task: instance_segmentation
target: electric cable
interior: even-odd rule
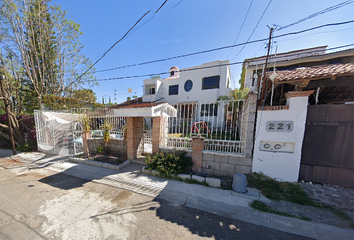
[[[253,30],[251,34],[244,45],[242,47],[238,53],[236,55],[231,61],[233,61],[242,51],[249,41],[250,39],[253,35],[255,31],[263,17],[270,5],[272,1],[273,0],[270,0],[268,4],[262,14],[256,25]]]
[[[184,1],[182,0],[180,0],[177,4],[172,7],[172,9],[176,7],[182,2]]]
[[[103,81],[116,80],[132,78],[145,77],[155,76],[158,75],[169,74],[169,72],[162,72],[158,73],[155,73],[139,75],[130,76],[116,77],[101,79],[96,80],[98,81]],[[215,65],[209,66],[199,67],[195,67],[179,70],[179,72],[184,72],[198,70],[210,68],[218,67],[236,65],[245,63],[243,62],[245,61],[241,61],[237,62],[229,63]],[[326,50],[328,51],[337,49],[345,47],[354,46],[354,44],[348,44],[346,45],[340,46],[327,49]],[[301,55],[304,53],[299,54],[299,53],[295,54],[291,54],[286,56],[292,56]],[[309,53],[317,52],[319,50],[316,50],[312,51],[306,52]],[[274,60],[277,58],[275,57],[271,58]],[[249,59],[247,60],[251,60],[253,59]]]
[[[300,23],[312,18],[316,17],[320,15],[337,9],[350,4],[354,2],[354,0],[348,0],[346,1],[333,6],[327,8],[315,13],[310,15],[295,22],[282,27],[282,26],[276,30],[279,31],[285,29],[289,27]]]
[[[124,39],[135,26],[151,11],[149,10],[141,17],[140,18],[126,33],[107,50],[102,56],[83,73],[74,81],[77,81],[79,79],[85,74],[94,66],[112,49],[114,48],[114,46]]]
[[[245,16],[242,23],[237,35],[235,40],[234,43],[234,45],[237,41],[241,31],[243,28],[244,24],[246,20],[252,5],[253,1],[254,0],[251,0],[251,2],[249,6]],[[231,54],[233,50],[233,49],[232,47],[226,59],[228,59]]]
[[[104,69],[95,71],[94,73],[104,72],[109,71],[138,66],[154,63],[161,62],[169,60],[181,58],[207,53],[226,49],[230,48],[247,44],[251,44],[268,40],[268,38],[264,38],[262,39],[254,40],[242,43],[225,46],[206,50],[190,53],[171,57],[153,60],[139,63],[130,64],[112,68]],[[274,39],[292,35],[295,35],[314,30],[326,27],[337,26],[353,23],[354,23],[354,20],[348,20],[350,21],[332,23],[321,25],[314,27],[298,31],[283,34],[276,36],[273,37]]]

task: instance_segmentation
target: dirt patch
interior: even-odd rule
[[[34,172],[36,171],[32,172],[29,172],[17,175],[15,176],[18,177],[30,177],[32,179],[40,179],[48,176],[50,174],[42,174],[38,172]]]
[[[91,155],[87,158],[83,155],[79,155],[75,157],[82,158],[97,161],[104,163],[108,163],[110,164],[117,165],[121,164],[127,160],[127,159],[126,155],[122,154],[117,155],[109,154],[94,154],[96,155]]]
[[[122,190],[123,191],[118,194],[119,195],[114,196],[111,200],[111,203],[119,203],[130,198],[133,194],[132,192],[124,190]]]
[[[26,164],[17,159],[3,158],[1,159],[0,160],[0,166],[4,168],[9,168],[13,167],[17,166],[16,167],[25,165]]]

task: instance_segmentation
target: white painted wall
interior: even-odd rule
[[[318,56],[318,60],[325,54],[326,50],[326,46],[319,47],[313,48],[293,51],[285,53],[278,53],[277,56],[271,55],[268,61],[268,67],[273,67],[275,61],[277,66],[285,66],[290,65],[295,63],[289,61],[296,59],[301,62],[308,60],[307,58],[311,56]],[[252,90],[256,90],[256,86],[252,86],[252,82],[254,77],[252,72],[257,69],[261,71],[264,66],[266,58],[264,55],[263,57],[259,57],[251,59],[246,59],[245,62],[246,71],[245,76],[245,86]],[[253,83],[256,85],[256,81]],[[301,58],[306,58],[302,60]]]
[[[298,180],[301,157],[301,152],[305,128],[307,112],[308,97],[294,97],[288,99],[289,110],[276,110],[258,111],[257,120],[256,137],[254,149],[254,155],[252,168],[252,172],[262,172],[266,175],[281,181],[285,181],[294,182]],[[260,146],[261,141],[278,142],[294,143],[294,152],[292,153],[279,152],[261,151]],[[270,132],[266,130],[266,123],[269,121],[294,121],[294,127],[292,132]]]
[[[157,100],[162,97],[164,99],[161,101],[165,101],[171,104],[175,104],[183,102],[194,102],[192,101],[205,102],[216,101],[220,95],[225,95],[230,93],[231,89],[227,87],[229,83],[230,87],[230,70],[228,65],[224,65],[226,66],[207,68],[190,71],[182,71],[186,69],[181,69],[179,73],[179,77],[175,78],[167,78],[162,80],[161,85],[157,85],[156,92],[156,96],[143,96],[143,101],[151,101]],[[220,75],[220,84],[219,89],[214,89],[202,90],[202,78],[216,75]],[[227,59],[226,61],[217,61],[203,64],[199,66],[188,68],[189,69],[212,66],[226,64],[230,63]],[[179,85],[179,90],[178,95],[169,95],[169,86],[177,84]],[[187,80],[192,80],[193,84],[192,88],[188,93],[184,89],[184,85]],[[151,84],[151,79],[146,79],[148,80],[144,80],[144,85]]]
[[[142,95],[143,102],[149,102],[154,101],[158,99],[162,98],[162,88],[161,90],[160,88],[161,84],[161,80],[159,79],[148,79],[144,80],[144,88],[143,97]],[[150,94],[150,92],[149,91],[151,86],[155,87],[155,94]],[[160,92],[159,90],[160,89]]]

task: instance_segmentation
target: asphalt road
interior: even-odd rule
[[[49,170],[44,168],[30,169],[23,163],[3,158],[0,162],[0,239],[76,239],[140,239],[144,240],[157,239],[285,239],[307,239],[302,237],[224,217],[183,206],[177,206],[165,201],[160,200],[128,191],[92,182]]]

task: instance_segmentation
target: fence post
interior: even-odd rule
[[[192,157],[193,165],[192,170],[197,173],[201,173],[202,171],[203,150],[204,146],[204,137],[200,137],[196,136],[198,137],[192,137]]]

